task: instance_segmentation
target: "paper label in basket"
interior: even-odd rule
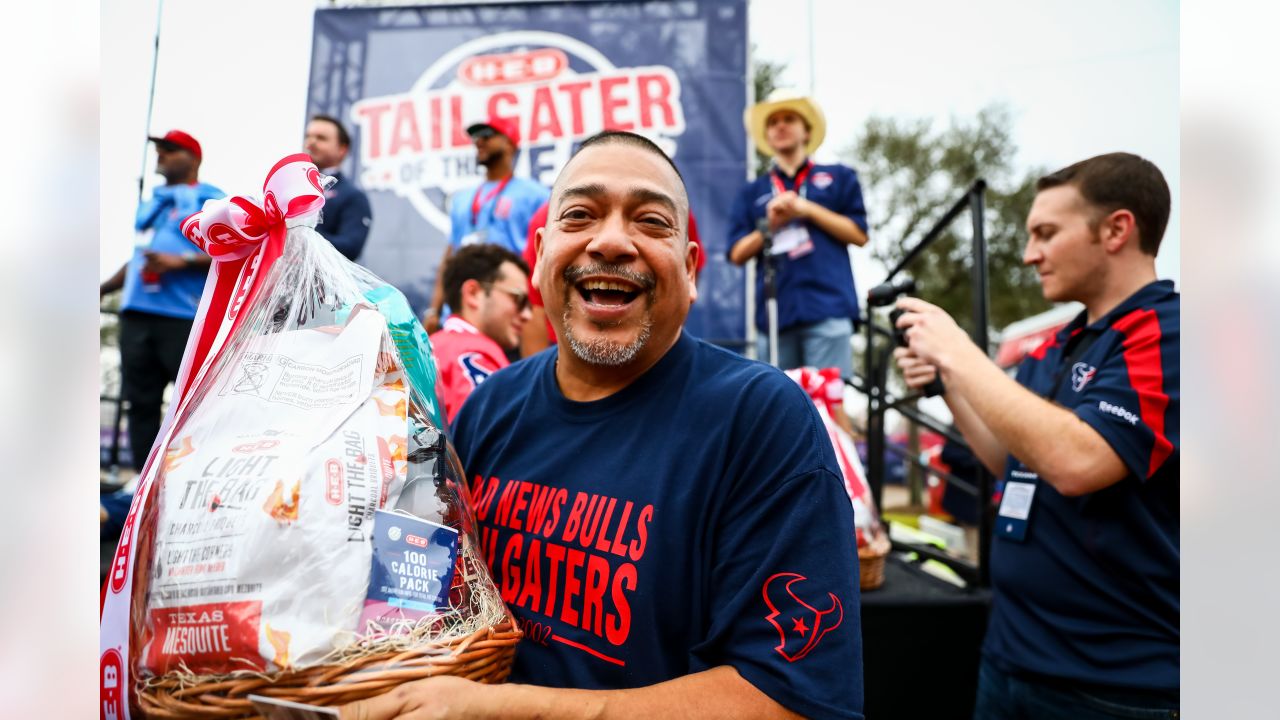
[[[252,705],[262,716],[266,720],[324,720],[341,717],[337,708],[316,706],[252,694],[247,697]]]
[[[149,611],[149,621],[156,638],[148,645],[147,665],[160,673],[176,669],[182,660],[192,666],[227,672],[237,668],[227,662],[227,658],[238,657],[252,660],[259,670],[266,666],[258,661],[258,630],[261,618],[262,603],[257,601],[189,605],[176,608],[154,608]]]
[[[372,544],[372,561],[368,594],[359,624],[363,630],[371,620],[386,630],[399,620],[415,620],[447,606],[458,547],[458,532],[452,528],[405,515],[381,510],[376,512]]]

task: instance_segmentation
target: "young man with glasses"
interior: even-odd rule
[[[524,326],[532,315],[528,293],[528,268],[524,260],[507,249],[493,244],[481,244],[462,247],[445,266],[441,283],[446,301],[453,310],[441,329],[429,336],[439,372],[437,392],[445,407],[447,419],[451,422],[465,400],[474,389],[494,372],[508,365],[506,352],[519,346]]]

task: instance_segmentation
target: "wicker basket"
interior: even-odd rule
[[[871,541],[865,546],[858,549],[860,576],[860,590],[871,590],[879,588],[884,583],[884,572],[886,559],[891,548],[890,540],[883,528],[878,528]]]
[[[453,675],[484,683],[501,683],[509,676],[517,643],[522,634],[509,614],[507,620],[499,625],[482,628],[468,635],[396,653],[373,654],[346,665],[321,665],[269,678],[265,675],[248,673],[195,683],[185,682],[171,676],[150,681],[137,689],[137,703],[146,718],[259,718],[247,697],[253,694],[321,706],[335,706],[378,695],[400,684],[437,675]]]

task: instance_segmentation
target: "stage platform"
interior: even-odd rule
[[[917,565],[902,561],[895,552],[887,559],[885,585],[861,595],[865,700],[864,711],[867,720],[970,720],[975,699],[980,648],[990,605],[989,589],[965,590],[929,575]]]

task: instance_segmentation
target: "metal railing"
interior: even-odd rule
[[[104,455],[100,446],[100,469],[116,472],[120,466],[120,442],[124,417],[123,383],[122,378],[116,384],[116,394],[110,394],[107,384],[103,383],[102,392],[100,392],[100,416],[102,403],[110,403],[112,408],[112,416],[110,438]],[[119,311],[111,308],[100,308],[100,315],[114,316],[118,325],[119,319]],[[118,367],[117,372],[122,372]]]
[[[914,407],[919,394],[894,397],[887,389],[895,343],[893,329],[878,323],[876,314],[868,303],[864,325],[866,333],[863,374],[845,382],[867,396],[867,467],[868,481],[877,506],[882,507],[885,473],[885,452],[893,452],[928,473],[945,480],[959,490],[973,497],[978,509],[978,559],[976,564],[925,545],[895,541],[895,549],[912,551],[923,557],[943,562],[969,583],[983,588],[990,583],[989,560],[992,519],[990,508],[994,479],[979,463],[976,485],[936,468],[908,452],[886,442],[885,418],[888,411],[896,411],[911,422],[927,428],[968,449],[962,437],[943,422]],[[987,253],[984,219],[986,181],[978,179],[948,210],[888,275],[884,282],[888,284],[935,242],[966,209],[970,211],[972,223],[972,338],[978,346],[989,352],[988,324],[989,318]]]

